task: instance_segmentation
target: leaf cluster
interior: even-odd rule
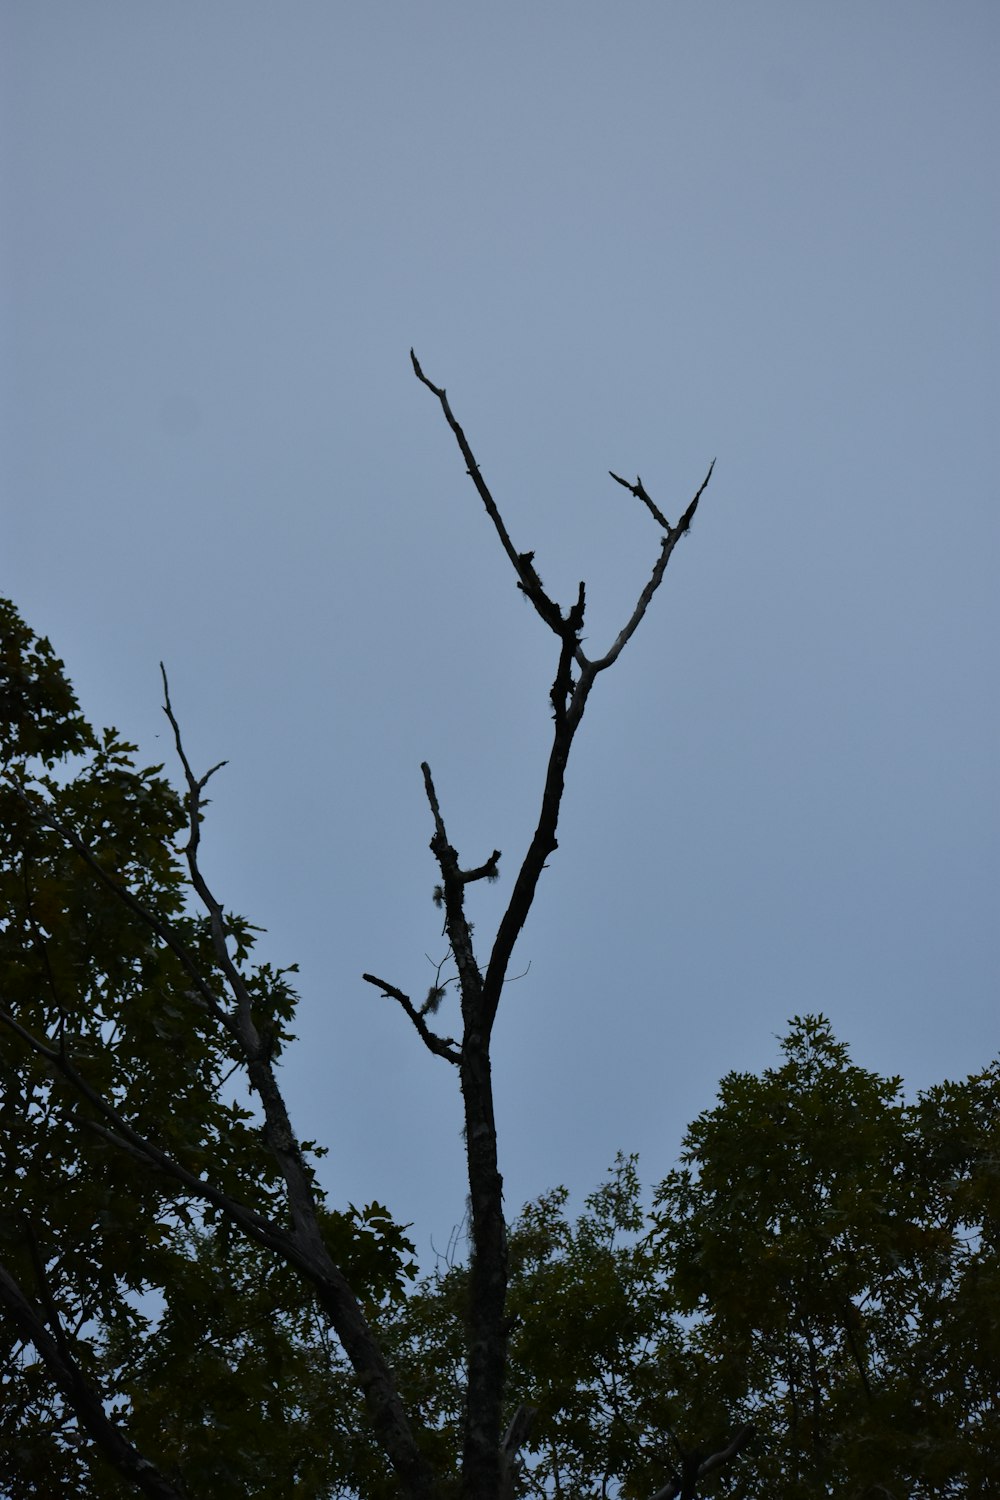
[[[661,1184],[654,1197],[653,1240],[682,1314],[691,1319],[690,1339],[711,1371],[711,1389],[761,1434],[755,1453],[726,1479],[720,1492],[749,1497],[778,1483],[791,1500],[816,1494],[942,1496],[978,1493],[997,1474],[998,1402],[996,1167],[1000,1137],[1000,1068],[930,1091],[908,1106],[897,1078],[882,1078],[855,1065],[823,1016],[795,1018],[783,1043],[784,1063],[757,1076],[733,1073],[721,1082],[718,1105],[695,1120],[686,1137],[682,1165]]]

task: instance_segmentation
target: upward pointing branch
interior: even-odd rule
[[[467,465],[467,471],[473,481],[508,556],[518,576],[519,586],[544,621],[557,635],[564,635],[565,623],[561,610],[545,591],[540,578],[533,565],[533,552],[518,553],[512,541],[462,428],[452,412],[445,389],[437,386],[426,377],[414,351],[410,350],[411,361],[417,378],[437,397]]]
[[[713,459],[705,477],[676,526],[672,527],[648,496],[638,478],[635,487],[611,472],[612,477],[638,497],[643,500],[667,530],[661,542],[661,551],[650,576],[640,595],[631,617],[605,656],[593,662],[593,671],[603,671],[614,663],[640,623],[663,577],[672,552],[680,537],[688,531],[700,499],[712,476],[715,460]]]
[[[515,944],[527,920],[546,861],[557,848],[557,833],[570,751],[596,676],[615,662],[639,624],[664,575],[674,545],[688,529],[712,468],[675,528],[671,526],[638,479],[634,485],[612,476],[645,504],[664,532],[660,553],[627,623],[603,659],[590,660],[581,645],[587,591],[581,582],[576,603],[564,612],[547,593],[534,566],[532,552],[517,552],[463,430],[452,412],[445,389],[427,379],[412,348],[411,359],[416,377],[436,396],[477,490],[517,576],[518,586],[560,641],[558,665],[550,693],[554,723],[537,825],[516,875],[511,894],[497,929],[484,974],[475,963],[471,926],[464,912],[464,886],[468,880],[495,872],[498,854],[473,871],[463,871],[448,837],[428,765],[421,766],[435,827],[431,846],[441,870],[447,932],[461,982],[463,1027],[459,1072],[465,1109],[465,1133],[473,1248],[466,1322],[467,1380],[461,1500],[493,1500],[513,1486],[512,1468],[499,1433],[507,1364],[507,1324],[504,1317],[508,1268],[491,1074],[490,1037]],[[384,986],[407,1008],[406,996]]]
[[[421,766],[425,789],[435,825],[435,832],[430,845],[441,871],[445,910],[445,925],[459,975],[463,1016],[467,1023],[479,1024],[478,1011],[482,993],[482,979],[475,958],[471,925],[464,911],[464,887],[467,882],[466,873],[461,870],[457,853],[449,841],[429,765],[425,761]]]

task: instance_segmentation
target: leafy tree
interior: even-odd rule
[[[493,1108],[490,1043],[511,956],[556,843],[566,767],[591,691],[640,625],[679,539],[687,533],[711,471],[675,525],[642,487],[612,475],[648,509],[661,534],[658,556],[628,620],[604,656],[584,652],[585,585],[567,608],[548,594],[529,551],[517,551],[445,392],[427,379],[414,355],[413,372],[436,399],[523,593],[556,641],[551,743],[537,822],[488,953],[477,955],[465,906],[468,885],[499,876],[500,851],[465,866],[450,840],[430,767],[423,766],[446,928],[461,1005],[461,1038],[434,1031],[435,992],[419,1005],[391,981],[364,977],[398,1004],[426,1047],[454,1068],[464,1104],[471,1246],[458,1358],[462,1413],[460,1443],[441,1427],[418,1373],[407,1383],[388,1353],[393,1311],[411,1247],[379,1205],[331,1213],[316,1182],[312,1147],[296,1139],[275,1066],[291,1035],[296,998],[287,973],[253,962],[253,930],[209,889],[198,858],[207,774],[193,771],[163,682],[184,781],[181,795],[111,730],[98,737],[83,719],[54,652],[5,605],[0,680],[2,975],[0,1084],[5,1186],[0,1301],[4,1314],[6,1485],[9,1495],[116,1494],[124,1483],[163,1500],[190,1492],[319,1494],[356,1483],[363,1494],[486,1500],[512,1493],[532,1415],[509,1378],[508,1250]],[[338,1402],[325,1455],[312,1452],[325,1381],[343,1374],[324,1342],[331,1330],[351,1371],[354,1399]],[[233,1073],[249,1085],[252,1107],[238,1102]],[[211,1329],[211,1343],[191,1339],[192,1328]],[[689,1493],[701,1463],[687,1463]]]
[[[797,1018],[782,1046],[786,1061],[760,1077],[732,1073],[722,1082],[718,1106],[697,1119],[686,1137],[684,1162],[655,1193],[654,1245],[680,1314],[691,1319],[690,1346],[702,1364],[706,1397],[753,1424],[759,1437],[745,1466],[723,1481],[723,1492],[746,1497],[775,1491],[790,1500],[813,1495],[943,1497],[993,1494],[1000,1476],[1000,1243],[999,1238],[1000,1068],[930,1090],[910,1106],[900,1096],[900,1079],[880,1077],[853,1064],[823,1017]]]
[[[34,637],[7,602],[0,605],[0,736],[8,776],[0,788],[0,960],[5,1031],[0,1059],[0,1149],[4,1190],[0,1215],[0,1301],[8,1314],[0,1329],[5,1388],[0,1417],[0,1482],[8,1496],[121,1493],[115,1475],[144,1476],[134,1442],[144,1440],[165,1473],[223,1494],[222,1471],[252,1491],[260,1474],[282,1463],[274,1429],[261,1441],[263,1409],[294,1400],[288,1379],[274,1392],[274,1370],[284,1360],[290,1373],[311,1306],[285,1264],[262,1261],[219,1206],[231,1199],[250,1223],[282,1213],[279,1167],[252,1112],[238,1102],[226,1080],[241,1057],[231,1031],[219,1025],[204,994],[215,972],[210,919],[189,914],[183,865],[174,842],[188,815],[157,767],[136,768],[133,748],[110,731],[98,737],[86,724],[48,641]],[[336,1215],[327,1208],[302,1156],[324,1241],[370,1300],[398,1294],[412,1247],[378,1204]],[[229,941],[242,968],[256,1026],[269,1029],[271,1057],[286,1043],[295,999],[285,974],[246,966],[254,936],[245,922],[228,918]],[[165,1402],[198,1404],[175,1447]],[[151,1290],[164,1298],[162,1317],[149,1312]],[[211,1453],[191,1452],[195,1425]],[[210,1344],[191,1338],[193,1328],[214,1335]],[[319,1480],[299,1494],[327,1492]]]
[[[761,1076],[733,1073],[721,1082],[718,1105],[698,1118],[685,1138],[684,1163],[661,1183],[644,1209],[634,1158],[621,1157],[574,1224],[560,1189],[527,1206],[511,1229],[511,1381],[538,1406],[523,1483],[531,1496],[683,1495],[686,1474],[700,1469],[704,1492],[739,1500],[831,1494],[850,1500],[924,1500],[995,1495],[1000,1481],[1000,1248],[997,1231],[1000,1124],[1000,1066],[904,1103],[898,1081],[858,1068],[823,1017],[796,1018],[782,1044],[784,1063]],[[436,1424],[454,1433],[461,1409],[461,1328],[468,1270],[460,1264],[443,1267],[392,1309],[396,1365],[423,1373]],[[755,1432],[738,1465],[705,1468],[702,1452],[724,1453],[729,1433]]]

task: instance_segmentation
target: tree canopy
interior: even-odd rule
[[[104,1408],[193,1492],[250,1493],[269,1471],[278,1490],[325,1494],[334,1450],[310,1425],[298,1399],[300,1345],[317,1314],[286,1265],[255,1253],[203,1189],[210,1163],[212,1187],[261,1217],[278,1212],[280,1171],[260,1129],[260,1116],[229,1082],[240,1055],[200,994],[192,973],[215,971],[209,918],[192,914],[176,835],[188,822],[182,800],[156,767],[138,767],[134,748],[111,730],[99,736],[87,724],[48,640],[35,637],[7,601],[0,603],[0,739],[7,776],[0,786],[0,958],[4,1030],[0,1060],[0,1143],[4,1399],[0,1415],[0,1477],[9,1496],[121,1493],[114,1465],[87,1444],[81,1402],[87,1390],[95,1424]],[[331,1211],[308,1168],[327,1244],[373,1305],[399,1293],[412,1246],[380,1205]],[[287,974],[250,963],[254,933],[247,923],[228,918],[233,951],[244,969],[254,1017],[275,1058],[289,1039],[295,999]],[[150,1171],[151,1152],[176,1166],[177,1171]],[[53,1341],[48,1360],[36,1344],[39,1332]],[[170,925],[167,943],[150,920]],[[129,1122],[140,1122],[145,1148]]]
[[[783,1063],[759,1075],[732,1073],[721,1081],[717,1104],[691,1124],[679,1165],[646,1197],[634,1157],[621,1156],[574,1221],[561,1188],[526,1206],[511,1229],[512,1382],[539,1406],[525,1486],[528,1494],[651,1496],[657,1492],[666,1465],[725,1448],[727,1435],[751,1425],[755,1434],[737,1463],[703,1476],[703,1493],[745,1500],[761,1497],[962,1497],[994,1494],[1000,1471],[1000,1261],[997,1214],[1000,1209],[1000,1065],[905,1102],[899,1081],[856,1066],[823,1016],[794,1018],[781,1044]],[[436,1419],[454,1431],[459,1408],[458,1369],[465,1266],[442,1267],[392,1310],[401,1363],[431,1372]]]

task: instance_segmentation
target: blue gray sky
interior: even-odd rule
[[[716,475],[642,630],[593,694],[569,776],[560,841],[520,948],[496,1036],[496,1078],[508,1206],[561,1181],[577,1193],[596,1185],[617,1149],[640,1150],[646,1180],[663,1176],[724,1071],[766,1067],[791,1014],[823,1010],[860,1062],[919,1087],[984,1066],[997,1051],[998,739],[998,53],[1000,13],[994,3],[444,3],[46,0],[3,6],[3,589],[63,656],[92,720],[118,725],[154,760],[168,756],[156,663],[164,658],[193,759],[204,767],[225,756],[206,833],[205,865],[223,900],[267,927],[266,956],[301,965],[300,1043],[283,1070],[298,1130],[331,1146],[323,1173],[335,1201],[380,1199],[440,1248],[464,1212],[459,1107],[450,1068],[424,1051],[400,1012],[360,981],[369,969],[420,997],[444,953],[419,761],[431,762],[451,836],[469,866],[501,848],[503,879],[471,901],[485,946],[534,821],[548,738],[552,640],[520,596],[433,399],[412,377],[409,346],[449,394],[520,548],[565,603],[588,580],[590,648],[600,652],[625,621],[659,548],[653,520],[607,473],[637,474],[675,520],[716,456]]]

